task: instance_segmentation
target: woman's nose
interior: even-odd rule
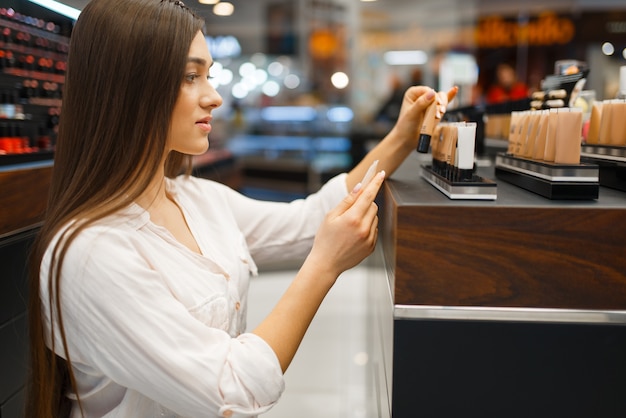
[[[209,80],[207,80],[207,85],[203,92],[201,99],[201,107],[212,107],[216,108],[222,105],[223,101],[222,97],[217,91],[215,87],[213,86]]]

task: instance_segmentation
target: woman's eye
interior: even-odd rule
[[[187,82],[193,82],[200,76],[197,74],[193,73],[191,74],[187,74],[185,78]]]
[[[202,77],[201,75],[196,73],[191,73],[193,74],[188,74],[185,76],[185,80],[190,83],[191,83],[195,82],[198,78]],[[208,74],[206,76],[207,81],[208,80],[215,78]]]

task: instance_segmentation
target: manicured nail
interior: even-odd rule
[[[426,93],[426,99],[430,100],[431,99],[435,96],[435,91],[431,89]]]
[[[362,187],[362,183],[360,182],[356,184],[353,189],[352,192],[354,194],[358,193],[358,191],[360,191]]]

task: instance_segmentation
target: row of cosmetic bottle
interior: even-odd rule
[[[54,99],[61,99],[63,85],[56,82],[40,81],[36,79],[25,79],[20,83],[15,85],[14,89],[6,89],[0,90],[0,107],[4,107],[8,105],[33,104],[39,104],[37,98]],[[13,118],[13,116],[5,115],[6,118]]]
[[[430,145],[432,156],[432,170],[437,174],[452,182],[465,182],[474,181],[474,171],[476,127],[476,122],[441,122],[435,127],[430,141]]]
[[[50,149],[52,145],[50,136],[46,133],[47,129],[43,126],[39,128],[39,131],[36,137],[31,139],[25,132],[24,126],[16,123],[8,123],[0,122],[0,155],[23,154],[32,153]]]
[[[507,154],[521,158],[559,164],[580,164],[583,114],[581,109],[565,107],[549,109],[512,112],[508,143]]]
[[[13,69],[17,69],[29,71],[35,71],[48,74],[64,75],[67,68],[67,63],[66,59],[55,59],[48,57],[36,55],[30,52],[26,53],[17,52],[5,47],[0,47],[0,70]]]
[[[611,99],[613,100],[596,101],[592,106],[588,130],[585,136],[585,144],[626,147],[626,100],[622,99]]]

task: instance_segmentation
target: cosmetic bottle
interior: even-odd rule
[[[517,138],[520,120],[521,120],[521,111],[512,111],[511,115],[508,134],[508,143],[507,154],[513,155]]]
[[[558,110],[558,122],[559,124],[555,140],[555,157],[554,162],[558,164],[580,164],[582,126],[583,116],[581,108],[567,108]]]
[[[620,67],[619,78],[619,89],[616,98],[619,99],[626,99],[626,65]]]
[[[613,106],[614,100],[603,100],[602,103],[602,108],[600,124],[598,130],[598,139],[597,143],[603,145],[609,145],[611,142],[610,136],[611,136],[613,113]]]
[[[12,152],[12,143],[8,135],[8,127],[6,123],[0,121],[0,155],[8,154]]]
[[[46,125],[40,124],[39,128],[38,129],[38,135],[36,143],[37,148],[42,150],[46,150],[51,148],[51,142],[50,137],[45,126]]]
[[[453,170],[454,154],[456,145],[457,135],[457,127],[453,124],[449,124],[447,130],[443,131],[442,146],[440,152],[441,164],[440,168],[441,170],[439,174],[448,180]]]
[[[533,146],[532,159],[537,160],[543,160],[546,146],[546,139],[548,132],[548,128],[549,122],[548,122],[550,110],[546,109],[540,111],[539,125],[536,138]]]
[[[435,173],[439,173],[440,165],[439,155],[440,151],[441,144],[441,140],[443,132],[446,128],[445,125],[438,125],[431,139],[430,145],[432,157],[432,169]]]
[[[422,126],[420,130],[419,140],[417,148],[417,151],[421,153],[427,153],[430,145],[431,138],[433,134],[438,121],[441,117],[441,116],[438,110],[439,101],[435,99],[431,105],[426,110]]]
[[[550,109],[548,116],[548,127],[545,144],[544,155],[543,160],[550,162],[554,162],[556,149],[556,136],[558,128],[558,109]]]
[[[589,121],[589,128],[587,134],[586,143],[591,144],[598,144],[599,142],[600,128],[602,116],[602,102],[594,102],[592,105],[590,118]]]
[[[447,143],[447,139],[450,135],[450,131],[453,127],[447,123],[441,126],[440,134],[439,134],[436,146],[433,150],[433,169],[438,175],[444,176],[445,174],[446,157],[445,156],[445,147]]]
[[[458,126],[457,129],[458,133],[457,138],[457,148],[458,156],[456,160],[457,171],[454,180],[461,181],[471,181],[473,177],[474,168],[475,152],[476,122],[470,122]]]
[[[514,144],[513,155],[517,156],[521,156],[523,148],[525,147],[528,137],[528,133],[531,114],[531,110],[526,110],[521,112],[521,116],[519,122],[518,134],[516,136],[516,141]]]
[[[626,145],[626,100],[614,99],[612,106],[612,119],[610,129],[609,140],[608,144],[614,146],[621,146]]]
[[[522,148],[521,155],[522,157],[532,159],[533,154],[538,133],[541,116],[541,111],[537,110],[530,113],[529,120],[528,133],[526,141]]]

